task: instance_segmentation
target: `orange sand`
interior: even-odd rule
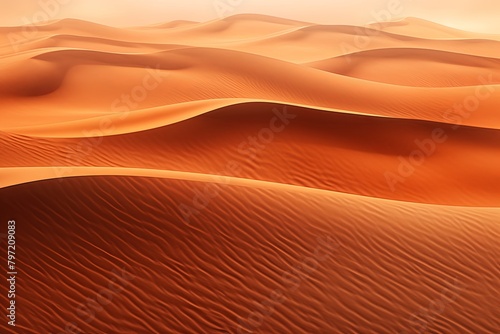
[[[493,333],[499,332],[500,250],[500,37],[456,30],[414,18],[371,27],[327,26],[257,15],[240,15],[205,23],[179,21],[153,26],[121,29],[75,20],[60,20],[38,27],[37,32],[14,49],[7,37],[22,33],[22,27],[0,28],[0,163],[0,220],[16,219],[19,239],[19,315],[17,328],[24,333],[63,332],[71,322],[84,333]],[[93,316],[77,310],[110,286],[119,288],[109,303],[93,304]],[[129,280],[113,278],[123,267]],[[6,294],[0,294],[1,305],[7,304]],[[10,330],[2,320],[2,332]]]

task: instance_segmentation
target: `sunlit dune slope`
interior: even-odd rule
[[[412,48],[402,49],[389,48],[385,49],[370,50],[306,64],[307,66],[351,77],[397,85],[421,87],[479,86],[485,84],[481,80],[491,75],[494,79],[489,83],[496,85],[500,84],[500,59],[481,57],[444,51]],[[411,68],[407,65],[411,63]]]
[[[140,112],[105,118],[89,123],[71,132],[78,138],[51,138],[47,126],[38,131],[46,138],[4,134],[0,136],[3,149],[0,154],[5,166],[58,166],[53,171],[54,176],[65,176],[65,166],[113,166],[151,168],[229,175],[391,199],[419,202],[464,205],[495,206],[500,204],[497,181],[500,143],[500,133],[496,130],[458,126],[448,124],[379,117],[268,103],[240,103],[188,118],[189,112],[198,110],[191,104],[175,112],[169,109],[157,110],[142,119]],[[175,123],[157,128],[150,127],[170,122],[165,116],[170,113]],[[417,157],[418,165],[413,165],[415,151],[423,157]],[[231,167],[235,162],[239,168]]]
[[[468,111],[462,123],[476,126],[496,128],[500,127],[500,115],[496,112],[500,94],[497,71],[488,72],[482,68],[477,76],[461,74],[467,82],[457,83],[457,75],[441,79],[452,83],[452,87],[418,87],[390,85],[323,71],[266,57],[237,51],[208,48],[178,48],[173,50],[146,54],[128,54],[83,50],[55,50],[47,52],[38,50],[36,54],[22,56],[27,59],[8,60],[2,65],[5,75],[0,80],[0,96],[3,96],[5,111],[0,116],[2,127],[7,128],[80,119],[98,112],[105,114],[115,113],[124,109],[135,110],[192,101],[226,98],[240,98],[279,101],[324,108],[331,108],[392,117],[441,121],[445,119],[444,115],[458,103],[465,103],[469,97],[477,95],[480,100],[471,102],[474,110]],[[426,78],[422,75],[419,81],[432,80],[433,73]],[[403,74],[409,76],[408,80],[413,80],[411,71]],[[481,86],[466,86],[474,81]],[[32,81],[34,75],[41,80]],[[392,82],[404,79],[388,80]],[[64,112],[54,109],[61,108]]]

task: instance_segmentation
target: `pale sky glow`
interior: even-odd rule
[[[69,18],[76,18],[114,26],[130,26],[154,24],[177,20],[207,21],[230,15],[244,13],[258,13],[324,24],[346,24],[363,25],[375,20],[372,13],[379,13],[393,6],[398,9],[399,15],[390,15],[393,20],[409,16],[417,17],[465,30],[500,34],[500,21],[497,16],[500,11],[500,1],[496,0],[385,0],[216,0],[46,0],[18,0],[16,1],[2,1],[0,5],[0,26],[18,26],[28,22]]]

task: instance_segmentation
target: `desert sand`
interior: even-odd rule
[[[0,221],[16,219],[21,277],[18,284],[19,317],[16,329],[28,333],[262,333],[499,333],[500,243],[500,37],[457,30],[415,18],[364,27],[326,25],[248,14],[207,22],[178,21],[146,27],[117,28],[71,19],[50,22],[13,44],[12,36],[23,36],[23,27],[0,27]],[[0,295],[2,306],[8,302],[5,294]]]

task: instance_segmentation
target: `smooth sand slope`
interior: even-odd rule
[[[117,28],[71,19],[46,23],[27,35],[24,27],[0,28],[0,218],[17,220],[20,272],[18,329],[25,333],[70,332],[72,327],[88,333],[499,333],[500,183],[500,36],[470,33],[413,18],[368,27],[328,26],[257,15],[239,15],[204,23],[181,21],[146,27]],[[6,294],[1,295],[2,306],[7,303]],[[0,332],[9,332],[2,321]]]
[[[330,72],[372,81],[381,82],[397,85],[420,87],[436,87],[473,86],[482,85],[481,78],[493,77],[491,84],[500,84],[500,59],[475,56],[445,51],[413,48],[407,48],[401,49],[392,48],[384,49],[369,50],[307,64],[308,66]],[[380,71],[381,67],[385,71]],[[413,66],[409,67],[410,62]]]

